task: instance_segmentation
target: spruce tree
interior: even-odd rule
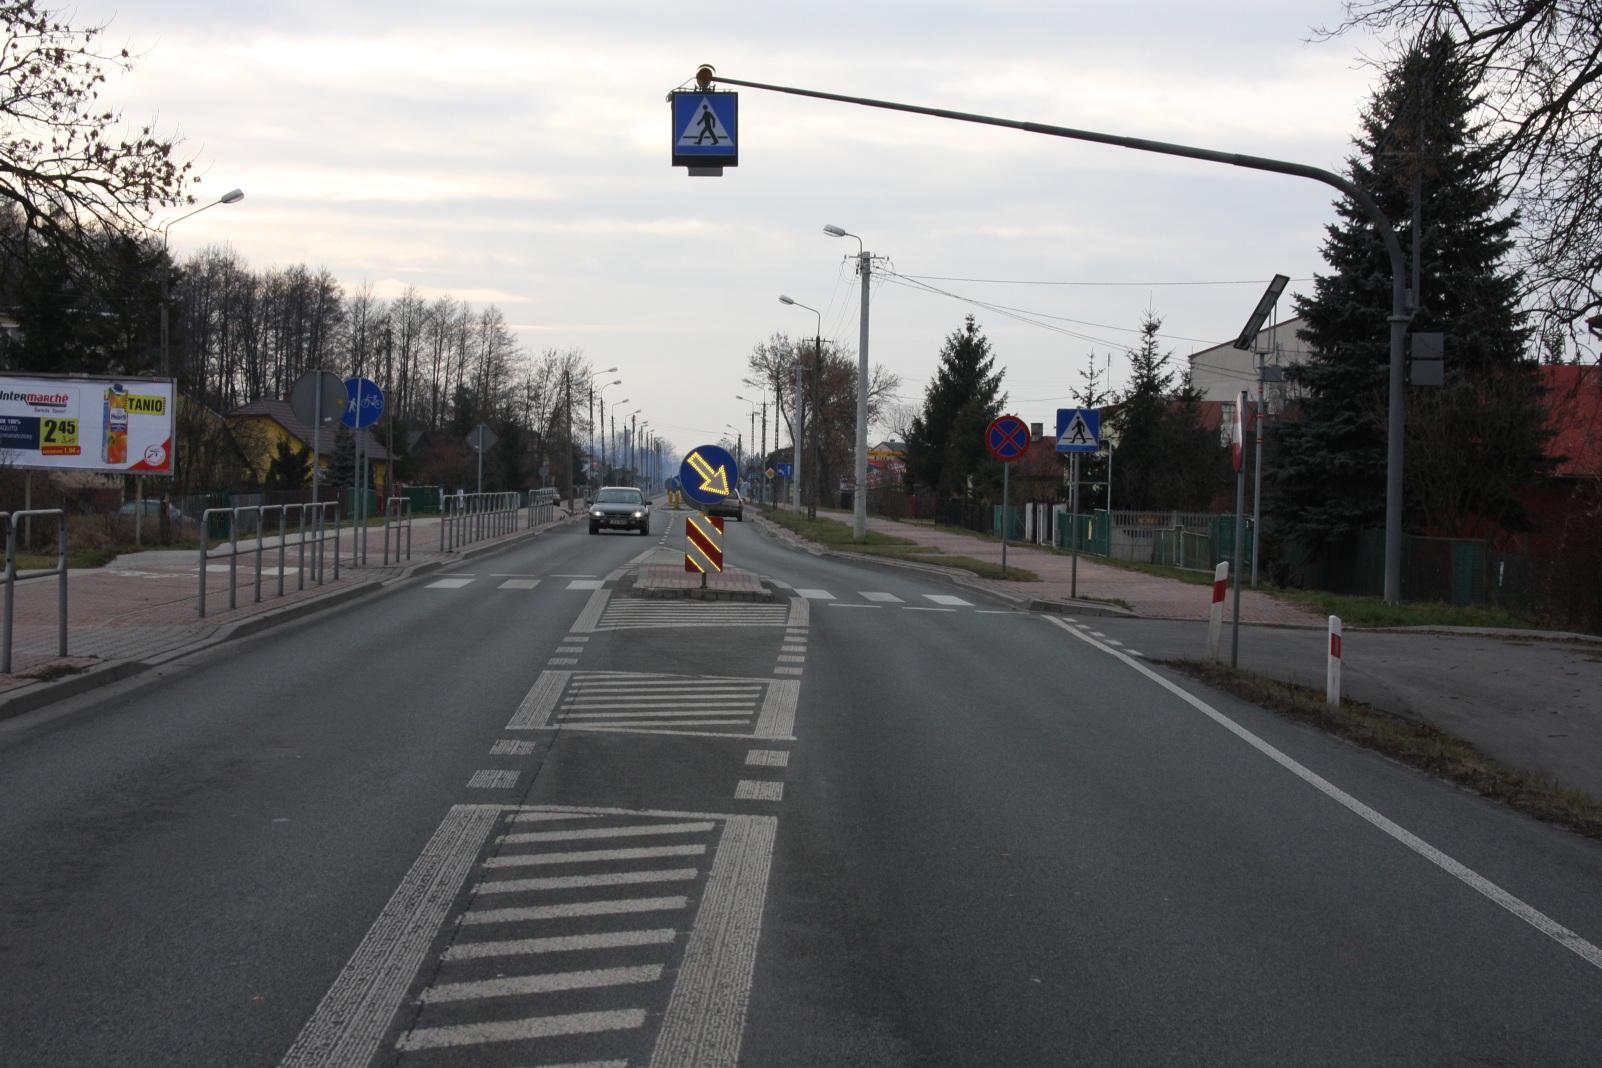
[[[1117,436],[1114,482],[1115,507],[1195,511],[1206,508],[1220,487],[1222,452],[1218,436],[1200,423],[1199,396],[1171,367],[1172,353],[1161,350],[1157,339],[1163,320],[1150,310],[1141,323],[1141,343],[1128,353],[1131,364],[1130,384],[1120,397],[1113,429]]]
[[[965,496],[971,476],[977,490],[999,479],[999,473],[989,478],[989,469],[995,466],[984,445],[984,428],[1000,414],[1006,398],[1000,391],[1004,371],[996,370],[991,345],[970,314],[961,329],[946,337],[936,374],[926,389],[923,410],[913,420],[906,441],[908,471],[916,487],[946,496]]]
[[[1420,300],[1409,330],[1445,334],[1446,386],[1409,386],[1405,412],[1405,522],[1411,529],[1447,534],[1485,533],[1487,525],[1516,530],[1528,524],[1516,494],[1547,469],[1538,368],[1528,357],[1529,332],[1518,306],[1519,275],[1503,266],[1517,219],[1505,210],[1492,159],[1473,121],[1475,83],[1454,42],[1441,36],[1417,43],[1390,69],[1363,117],[1350,174],[1397,225],[1402,247],[1411,248],[1413,226],[1421,225]],[[1328,231],[1323,254],[1331,272],[1317,277],[1313,294],[1296,302],[1313,355],[1288,375],[1300,394],[1300,418],[1284,425],[1277,464],[1267,473],[1275,494],[1270,516],[1275,526],[1314,547],[1349,543],[1356,532],[1384,525],[1390,269],[1383,247],[1363,209],[1343,197]],[[1414,180],[1421,186],[1419,220],[1412,218]]]

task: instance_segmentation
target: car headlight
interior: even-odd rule
[[[589,514],[594,518],[603,518],[604,514],[599,510],[594,510]]]
[[[637,511],[633,513],[633,518],[639,519],[644,517],[644,511]]]

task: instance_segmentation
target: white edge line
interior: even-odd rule
[[[1046,620],[1081,641],[1109,654],[1170,692],[1331,799],[1577,955],[1596,968],[1602,969],[1602,949],[1559,923],[1368,806],[1176,684],[1122,652],[1049,617]]]

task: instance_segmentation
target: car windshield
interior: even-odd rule
[[[638,489],[618,488],[601,489],[596,497],[597,503],[640,504],[644,500],[641,493]]]

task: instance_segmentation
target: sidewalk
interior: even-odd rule
[[[1602,639],[1555,633],[1457,628],[1434,628],[1367,631],[1347,627],[1344,637],[1344,696],[1427,723],[1464,740],[1508,766],[1543,775],[1602,799]],[[956,584],[993,593],[1024,607],[1050,601],[1153,660],[1204,659],[1211,589],[1079,558],[1078,601],[1069,600],[1071,558],[1021,544],[1008,548],[1008,564],[1038,573],[1041,582],[992,581],[952,570],[946,572]],[[1326,658],[1325,619],[1302,607],[1278,602],[1263,593],[1242,591],[1241,667],[1268,677],[1322,691]],[[870,516],[869,529],[1000,565],[1000,542]],[[816,553],[820,548],[759,517],[763,529]],[[1084,598],[1115,600],[1130,605],[1128,613]],[[1224,648],[1227,663],[1230,618],[1226,601]],[[818,510],[849,523],[849,513]]]
[[[15,590],[11,673],[0,675],[0,718],[5,718],[142,671],[198,649],[252,633],[352,598],[376,592],[387,584],[530,537],[572,519],[569,515],[530,529],[520,528],[527,515],[519,512],[517,531],[469,542],[450,552],[440,551],[440,519],[422,516],[412,522],[410,559],[404,559],[405,541],[391,545],[388,565],[383,564],[383,527],[365,527],[365,566],[352,566],[352,532],[346,528],[341,537],[339,577],[334,579],[333,541],[328,542],[321,585],[313,569],[313,543],[306,544],[304,571],[298,542],[293,535],[286,539],[282,597],[278,593],[278,540],[267,538],[261,558],[261,595],[256,601],[256,541],[242,539],[234,573],[234,608],[230,608],[230,564],[226,546],[210,551],[206,577],[206,617],[198,616],[200,578],[198,550],[155,550],[125,554],[103,568],[68,571],[68,657],[58,656],[58,577],[50,576],[17,581]]]

